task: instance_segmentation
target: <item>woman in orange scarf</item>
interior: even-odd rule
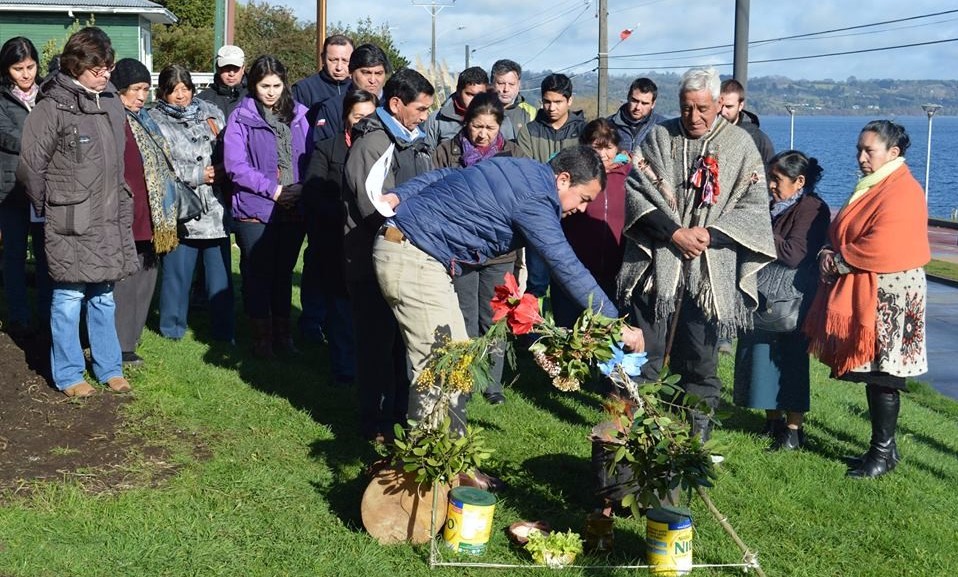
[[[829,245],[819,253],[820,288],[806,321],[805,330],[811,341],[809,349],[831,368],[834,377],[865,383],[872,426],[870,448],[863,456],[852,460],[849,476],[859,478],[877,477],[893,469],[899,460],[895,437],[900,404],[899,391],[905,389],[906,378],[927,372],[924,323],[925,317],[926,283],[923,267],[930,259],[927,229],[927,209],[922,190],[904,162],[904,154],[910,142],[903,126],[883,120],[869,122],[860,133],[858,144],[858,162],[864,176],[831,225],[829,232]]]

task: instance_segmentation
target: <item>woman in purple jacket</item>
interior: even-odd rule
[[[254,353],[261,358],[271,358],[275,351],[295,352],[290,333],[292,274],[305,234],[304,222],[299,206],[301,176],[308,158],[306,108],[293,100],[287,79],[285,66],[272,55],[257,57],[248,70],[249,95],[237,106],[227,122],[224,153],[226,171],[233,185],[232,210],[236,240],[241,252],[240,268],[242,279],[244,308],[254,333]]]

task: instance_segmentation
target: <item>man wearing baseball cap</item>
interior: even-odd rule
[[[243,50],[234,45],[224,45],[217,52],[215,63],[216,70],[212,86],[197,94],[197,98],[211,102],[223,111],[225,117],[228,118],[237,104],[247,93],[245,74],[245,55]]]

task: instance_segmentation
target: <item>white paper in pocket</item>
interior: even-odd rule
[[[395,212],[383,198],[383,188],[386,178],[390,171],[392,162],[395,145],[391,143],[386,151],[373,165],[365,181],[365,186],[368,198],[371,203],[376,209],[378,213],[388,218],[394,216]]]

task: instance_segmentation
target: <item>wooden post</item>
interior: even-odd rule
[[[327,11],[326,0],[317,0],[316,44],[316,69],[319,70],[323,68],[323,61],[322,57],[323,47],[326,37],[326,29]]]
[[[227,0],[226,8],[226,17],[225,40],[225,44],[235,44],[235,26],[236,4],[235,0]]]

